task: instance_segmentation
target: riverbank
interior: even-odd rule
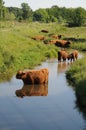
[[[0,81],[7,80],[11,78],[14,73],[16,73],[17,70],[29,68],[33,68],[38,65],[42,63],[42,62],[48,58],[55,57],[57,57],[57,54],[58,48],[53,45],[46,45],[42,42],[44,41],[37,40],[37,41],[32,39],[31,37],[33,37],[37,35],[43,35],[47,36],[47,34],[39,33],[42,28],[46,28],[52,32],[54,30],[51,30],[53,25],[54,24],[48,24],[32,23],[15,23],[15,21],[12,25],[12,22],[3,22],[3,26],[1,26],[0,31]]]
[[[78,101],[81,105],[86,107],[86,61],[85,63],[86,59],[86,54],[82,57],[84,58],[79,59],[71,65],[71,68],[66,72],[66,76],[70,84],[71,83],[73,85],[76,93],[77,99],[77,103]]]
[[[73,38],[74,41],[77,41],[75,43],[71,45],[71,48],[76,49],[80,51],[84,52],[84,55],[82,59],[76,60],[78,61],[74,63],[71,67],[66,73],[66,78],[68,79],[69,83],[71,83],[73,86],[74,87],[77,98],[77,102],[80,106],[84,106],[86,110],[86,61],[85,63],[86,59],[86,53],[85,55],[86,49],[86,40],[83,33],[82,31],[82,35],[83,35],[81,39],[79,34],[79,38],[77,39],[78,38]]]

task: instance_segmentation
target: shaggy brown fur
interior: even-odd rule
[[[49,43],[52,44],[56,44],[57,43],[57,39],[53,39],[52,41],[51,39]]]
[[[44,69],[36,70],[32,70],[22,71],[18,71],[16,75],[17,80],[18,79],[22,79],[25,85],[26,84],[41,84],[45,83],[43,84],[48,83],[48,78],[49,72],[47,68],[42,68]]]
[[[68,59],[70,59],[72,61],[73,59],[73,61],[77,60],[78,56],[78,52],[79,51],[75,50],[71,53],[70,52]]]
[[[60,47],[69,47],[71,43],[70,41],[62,40],[57,40],[56,45]]]
[[[45,38],[45,36],[36,36],[31,38],[34,40],[44,40]]]
[[[51,34],[50,37],[57,39],[58,37],[59,36],[55,34]]]
[[[57,39],[61,39],[62,37],[62,35],[60,33],[59,35],[55,34],[49,34],[50,37]]]
[[[69,54],[64,50],[60,50],[59,52],[58,50],[58,61],[62,62],[61,61],[61,60],[66,61],[67,57],[68,59]]]

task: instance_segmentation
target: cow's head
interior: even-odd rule
[[[26,75],[26,73],[20,70],[20,71],[17,72],[16,77],[18,79],[23,79]]]

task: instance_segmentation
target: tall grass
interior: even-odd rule
[[[82,80],[82,79],[86,78],[86,62],[85,64],[86,57],[85,56],[81,59],[79,59],[71,65],[71,67],[66,73],[67,78],[71,81],[72,81],[73,85],[77,87]]]
[[[47,34],[40,33],[41,29],[46,28],[50,31],[52,30],[51,24],[48,24],[32,23],[13,23],[8,22],[8,27],[6,22],[2,24],[0,30],[0,80],[7,77],[9,78],[11,73],[11,76],[14,73],[18,70],[20,69],[33,68],[35,66],[36,66],[48,58],[55,57],[53,58],[57,57],[57,54],[58,48],[53,45],[46,45],[42,42],[44,41],[36,41],[30,38],[38,35],[45,35],[47,38]]]
[[[80,51],[86,51],[86,42],[82,42],[78,43],[75,42],[75,43],[71,45],[71,48],[76,49]]]

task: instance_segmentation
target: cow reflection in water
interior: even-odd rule
[[[73,62],[59,62],[57,68],[58,73],[62,73],[67,70],[72,63]]]
[[[25,96],[47,96],[48,92],[48,85],[46,84],[42,84],[38,85],[24,85],[21,89],[17,90],[16,91],[15,93],[17,97],[19,97],[23,98]]]

